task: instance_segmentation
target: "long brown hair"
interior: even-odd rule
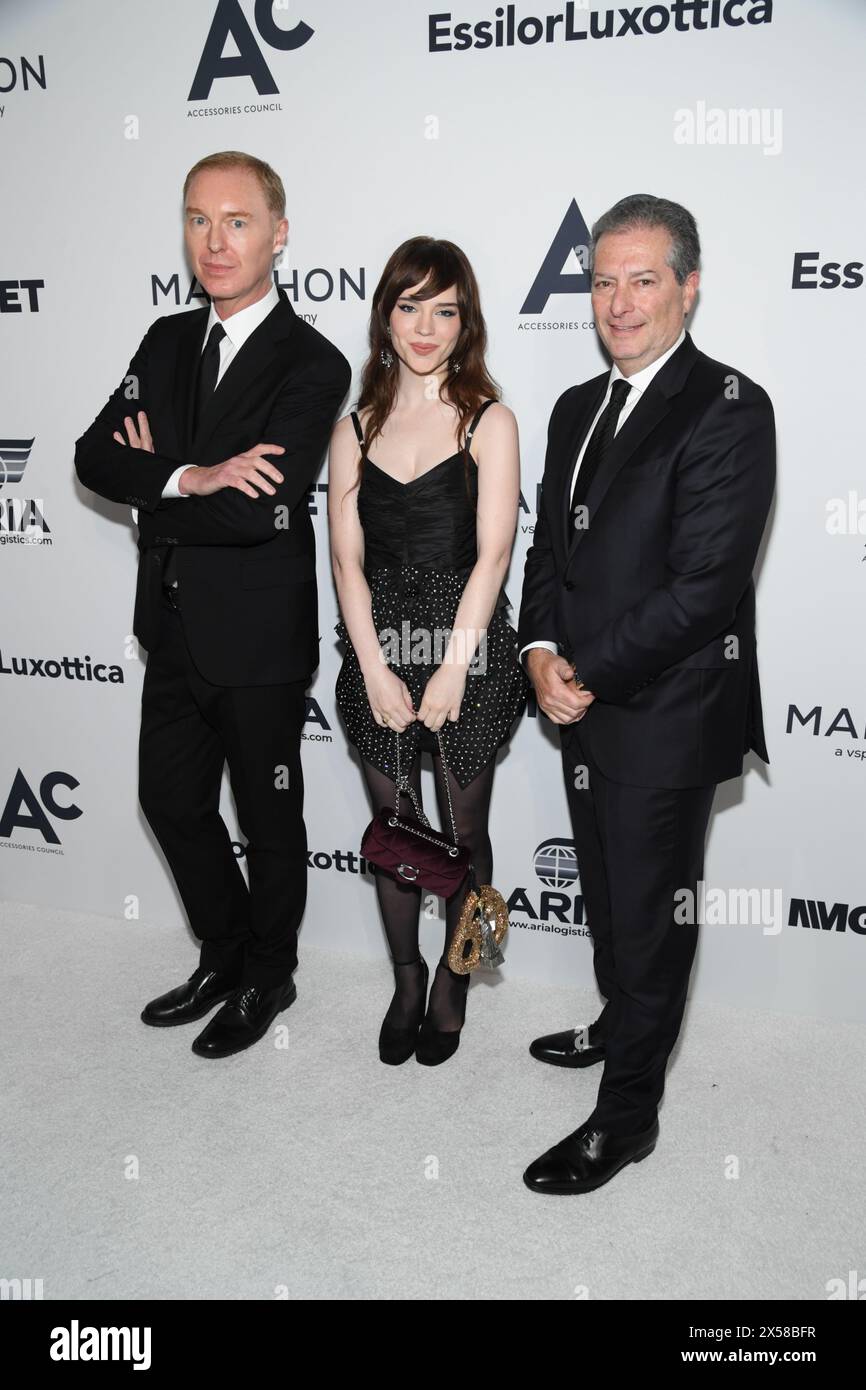
[[[389,258],[373,295],[369,331],[370,352],[362,373],[357,411],[367,410],[364,454],[379,435],[395,405],[398,376],[396,361],[390,367],[383,364],[381,354],[392,349],[387,330],[396,301],[412,286],[423,285],[417,298],[430,299],[455,286],[461,324],[460,332],[448,362],[448,374],[444,383],[448,402],[454,406],[458,420],[458,447],[463,452],[467,430],[482,401],[500,398],[500,389],[488,372],[485,362],[487,335],[476,277],[464,252],[452,242],[419,235],[402,243]],[[364,463],[363,455],[354,487],[359,484]],[[468,487],[469,465],[468,450],[464,468]]]

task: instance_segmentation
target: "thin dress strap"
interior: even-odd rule
[[[351,417],[357,437],[363,452],[365,443],[364,436],[359,417],[356,411],[351,411]]]
[[[465,444],[466,451],[468,451],[473,435],[480,420],[488,407],[495,402],[492,398],[483,403],[478,410],[467,432]]]

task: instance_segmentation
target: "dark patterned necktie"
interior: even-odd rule
[[[615,436],[617,422],[631,388],[628,381],[619,379],[614,382],[608,403],[598,420],[583,456],[575,483],[569,509],[573,527],[586,524],[583,515],[575,516],[576,509],[584,506],[592,482]]]
[[[196,390],[193,420],[193,438],[196,433],[206,405],[216,388],[220,362],[220,342],[226,335],[225,330],[221,323],[217,322],[212,327],[205,347],[200,359]]]

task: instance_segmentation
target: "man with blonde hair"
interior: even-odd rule
[[[192,272],[210,298],[210,306],[160,318],[150,326],[115,392],[76,445],[75,466],[82,483],[104,498],[138,508],[139,566],[133,630],[148,654],[142,697],[139,793],[142,808],[165,855],[201,949],[199,966],[186,982],[147,1004],[141,1018],[153,1026],[184,1025],[223,1005],[192,1045],[201,1057],[223,1057],[254,1044],[296,996],[297,935],[306,900],[307,851],[300,748],[308,682],[319,661],[314,535],[307,502],[335,416],[348,390],[351,372],[339,350],[295,313],[273,276],[274,257],[285,244],[288,227],[282,181],[269,164],[231,150],[204,158],[191,169],[184,186],[185,245]],[[248,886],[219,809],[220,783],[226,762],[246,847]]]

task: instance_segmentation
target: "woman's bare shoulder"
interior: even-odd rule
[[[485,411],[475,431],[474,440],[481,449],[485,440],[500,443],[517,438],[517,421],[514,412],[501,401],[494,401]]]

